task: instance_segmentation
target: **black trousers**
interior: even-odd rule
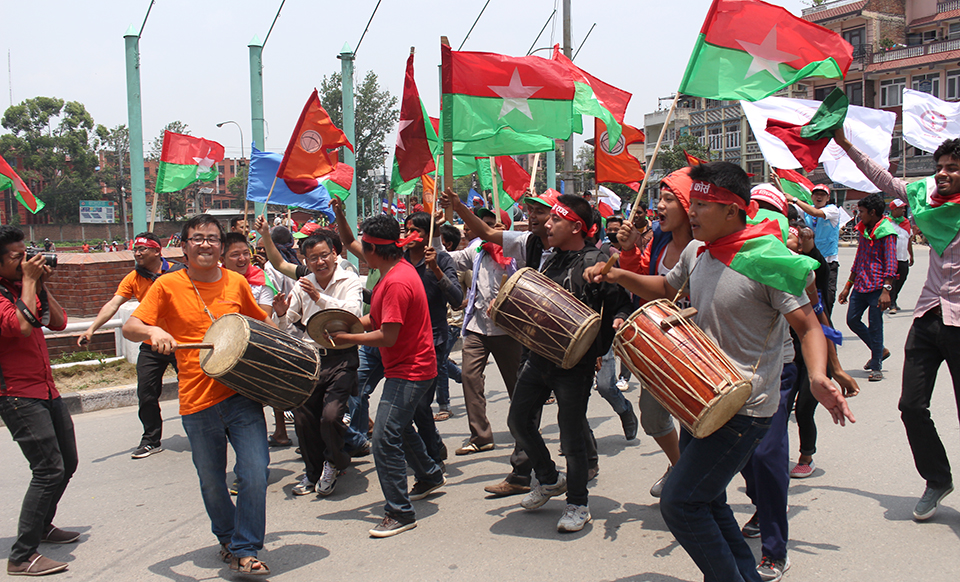
[[[141,343],[137,364],[139,415],[144,430],[139,447],[147,446],[160,447],[162,428],[161,412],[159,403],[163,384],[163,376],[170,364],[177,370],[176,358],[174,354],[164,355],[153,351],[149,344]]]
[[[909,270],[909,261],[898,261],[897,278],[893,284],[893,288],[891,294],[891,305],[899,307],[897,300],[900,292],[906,280]]]
[[[917,470],[930,487],[943,487],[952,483],[951,469],[947,455],[930,414],[930,405],[937,374],[941,364],[945,361],[952,377],[955,398],[960,406],[960,327],[944,326],[939,308],[928,312],[913,322],[906,341],[902,386],[899,408]]]

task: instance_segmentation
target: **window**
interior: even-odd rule
[[[880,81],[880,107],[895,107],[901,105],[902,91],[906,83],[906,78],[894,78]]]
[[[949,25],[948,39],[952,40],[955,39],[960,38],[960,23],[955,23]]]
[[[149,175],[150,173],[150,167],[148,166],[144,166],[144,173],[145,175]]]
[[[862,27],[854,29],[841,32],[842,38],[852,45],[854,54],[854,56],[858,56],[858,51],[862,52],[865,40],[865,28]]]
[[[219,165],[218,168],[219,173],[222,174],[224,173],[225,169],[224,165]]]
[[[738,148],[740,147],[740,140],[741,134],[739,125],[730,125],[726,127],[726,138],[725,140],[727,149]]]
[[[845,85],[845,93],[848,98],[850,105],[863,106],[863,86],[862,82],[853,82]]]
[[[835,87],[833,86],[828,86],[826,87],[820,87],[815,89],[814,94],[814,100],[823,102],[829,94]]]
[[[939,97],[940,93],[939,89],[940,81],[940,73],[931,73],[933,74],[921,75],[914,75],[912,78],[912,89],[921,92],[927,93],[935,97]]]
[[[948,71],[946,75],[946,100],[956,100],[960,99],[960,70],[956,70],[952,71]]]
[[[723,149],[722,128],[720,127],[710,127],[709,130],[709,148],[712,150],[719,150]]]

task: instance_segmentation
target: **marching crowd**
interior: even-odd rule
[[[245,220],[232,220],[228,233],[209,215],[197,215],[182,226],[183,265],[164,260],[159,239],[151,233],[136,235],[133,248],[136,264],[78,341],[82,345],[129,300],[140,302],[122,332],[141,345],[137,367],[142,437],[131,457],[140,460],[162,451],[159,397],[163,374],[171,364],[178,372],[180,414],[221,558],[238,572],[257,575],[271,572],[257,556],[264,544],[269,447],[290,445],[285,412],[275,409],[270,436],[263,405],[206,376],[197,349],[179,345],[200,343],[216,318],[233,312],[264,322],[317,348],[321,372],[311,395],[291,413],[304,470],[293,494],[330,496],[354,457],[372,454],[384,502],[382,521],[368,533],[380,539],[417,527],[415,504],[444,486],[448,453],[439,424],[450,417],[450,380],[462,385],[470,436],[453,453],[473,456],[496,448],[493,426],[506,424],[514,440],[508,472],[484,491],[495,497],[520,495],[520,507],[533,511],[562,496],[557,531],[578,532],[591,520],[588,484],[599,472],[596,442],[587,419],[587,403],[594,386],[618,416],[628,441],[642,430],[662,448],[670,465],[650,489],[671,532],[708,580],[778,580],[789,567],[787,501],[789,480],[813,473],[817,431],[813,414],[819,403],[839,424],[855,421],[845,399],[860,389],[837,359],[834,302],[849,303],[845,324],[870,348],[869,382],[883,379],[882,362],[900,345],[884,343],[882,312],[893,309],[914,257],[907,210],[930,242],[930,265],[906,343],[900,411],[918,471],[927,484],[913,517],[926,521],[953,487],[950,467],[928,410],[934,381],[944,359],[952,372],[960,360],[955,334],[960,333],[960,215],[960,140],[946,141],[936,153],[937,174],[927,182],[906,185],[858,151],[838,132],[837,142],[892,203],[875,194],[859,200],[859,247],[843,287],[837,245],[843,216],[827,186],[815,186],[809,203],[786,195],[770,183],[753,186],[743,169],[727,162],[712,162],[679,170],[662,179],[655,223],[616,216],[604,220],[585,198],[550,191],[524,199],[528,230],[509,230],[510,216],[467,206],[449,189],[437,201],[463,219],[463,230],[442,223],[442,213],[413,212],[400,223],[389,214],[366,219],[356,235],[334,199],[335,229],[309,223],[295,232],[259,217],[252,226],[262,241],[263,255],[250,249]],[[53,272],[40,255],[27,259],[22,231],[0,226],[0,415],[33,470],[6,570],[10,575],[42,575],[68,567],[37,552],[41,543],[75,543],[81,535],[53,526],[57,505],[78,463],[73,426],[53,383],[42,327],[64,329],[68,316],[44,284]],[[620,390],[630,378],[629,362],[616,363],[615,336],[643,305],[659,298],[697,311],[691,318],[753,385],[743,407],[714,433],[698,438],[644,385],[636,411]],[[497,326],[491,307],[506,279],[525,267],[538,271],[600,316],[600,331],[577,362],[563,367]],[[491,354],[511,399],[506,419],[487,416],[484,371]],[[334,310],[354,315],[362,326],[315,337],[306,331],[312,316]],[[757,513],[740,525],[726,502],[726,488],[740,472]],[[545,406],[555,401],[563,463],[553,457],[540,432]],[[799,460],[791,468],[787,418],[795,411],[799,430]],[[236,451],[235,482],[226,481],[227,444]],[[370,267],[365,282],[344,255],[355,254]],[[761,537],[762,554],[758,563],[744,537]],[[449,357],[458,337],[463,345],[459,368]],[[369,400],[380,385],[379,403],[371,420]],[[960,399],[960,373],[953,383]]]

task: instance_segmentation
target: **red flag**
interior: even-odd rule
[[[302,112],[278,169],[277,177],[285,181],[289,189],[299,194],[306,193],[317,187],[318,183],[316,179],[332,172],[337,165],[338,154],[335,150],[341,146],[346,146],[353,151],[353,147],[340,129],[335,126],[320,102],[316,88],[314,89]]]
[[[406,182],[433,171],[435,166],[427,136],[425,124],[426,121],[414,77],[414,56],[411,52],[407,60],[395,154],[401,179]]]
[[[499,156],[494,159],[502,180],[502,188],[515,201],[519,200],[527,191],[529,187],[531,176],[510,156]]]
[[[621,138],[611,146],[608,142],[606,128],[601,119],[595,119],[595,178],[597,183],[619,183],[627,185],[636,191],[645,175],[640,160],[628,153],[627,145],[634,143],[643,143],[645,139],[644,133],[640,130],[628,125],[624,124]]]
[[[576,83],[583,83],[589,86],[593,91],[594,95],[602,108],[607,110],[618,123],[623,123],[625,113],[632,94],[611,85],[595,77],[573,64],[560,50],[559,45],[554,45],[553,60],[565,66],[573,76]]]
[[[689,166],[695,166],[703,164],[708,163],[708,160],[704,160],[690,154],[685,150],[683,151]]]
[[[831,140],[832,136],[825,137],[817,140],[808,139],[801,136],[803,126],[770,118],[767,122],[766,131],[779,139],[786,145],[805,171],[810,172],[818,166],[820,156]]]

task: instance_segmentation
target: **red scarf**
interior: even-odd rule
[[[512,259],[503,255],[503,247],[490,242],[485,242],[480,246],[479,250],[485,251],[490,257],[502,267],[507,268],[511,263]]]
[[[248,266],[247,270],[244,275],[246,279],[251,286],[257,285],[262,286],[266,284],[266,279],[264,271],[251,263]]]
[[[960,204],[960,192],[945,196],[941,196],[937,190],[930,197],[930,206],[935,208],[944,204],[949,203]]]

